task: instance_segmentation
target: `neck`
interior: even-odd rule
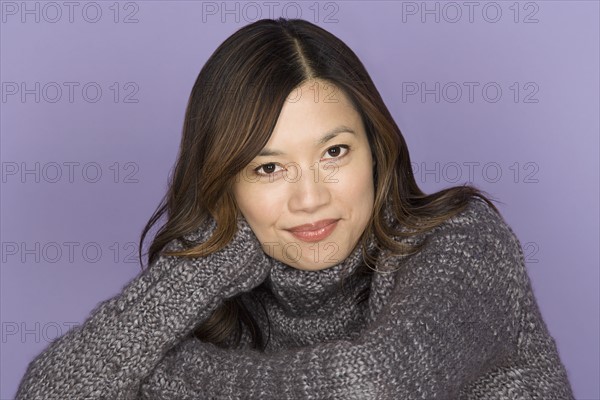
[[[365,263],[363,259],[362,246],[359,241],[347,258],[335,265],[320,271],[309,271],[296,269],[278,260],[274,260],[272,270],[267,285],[285,312],[289,315],[315,315],[328,312],[350,302],[355,301],[355,297],[368,286],[369,282],[364,275],[355,273],[359,267]],[[367,247],[368,254],[375,254],[376,248],[372,234]]]
[[[373,320],[385,302],[385,293],[378,293],[382,290],[387,291],[393,284],[393,274],[370,273],[377,266],[363,267],[362,243],[359,242],[345,260],[329,268],[318,271],[309,271],[299,270],[272,258],[271,276],[253,293],[259,297],[260,303],[249,299],[247,304],[253,307],[265,332],[269,331],[269,337],[267,351],[274,351],[292,346],[303,346],[335,339],[346,339],[350,340],[358,335],[367,323]],[[367,242],[367,253],[379,261],[383,251],[372,234]],[[384,215],[387,223],[391,223],[391,213],[386,209]],[[266,306],[268,310],[268,318],[264,318]],[[360,273],[359,269],[364,269],[367,273]]]

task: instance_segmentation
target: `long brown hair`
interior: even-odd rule
[[[141,234],[139,250],[140,264],[144,239],[154,224],[166,213],[166,221],[158,231],[149,248],[148,266],[156,259],[169,242],[197,229],[208,214],[219,224],[212,237],[200,246],[175,253],[163,254],[192,257],[217,251],[227,245],[234,235],[239,211],[232,194],[232,184],[238,173],[253,160],[268,141],[288,95],[309,79],[318,79],[332,84],[346,95],[362,118],[375,162],[374,173],[375,192],[373,217],[362,236],[361,243],[365,259],[372,263],[366,251],[366,240],[372,232],[381,246],[399,255],[419,251],[419,246],[407,246],[391,236],[403,237],[428,231],[464,209],[471,197],[478,196],[498,211],[480,190],[469,185],[448,188],[429,195],[422,192],[415,181],[406,142],[362,63],[351,49],[333,34],[304,19],[261,19],[236,31],[219,46],[202,68],[191,91],[186,111],[178,157],[170,179],[167,192]],[[255,348],[264,348],[262,332],[238,296],[228,300],[194,331],[194,335],[202,340],[223,346],[231,337],[238,345],[244,325],[248,328]],[[384,222],[384,210],[386,203],[401,226],[409,228],[411,233],[398,231]]]

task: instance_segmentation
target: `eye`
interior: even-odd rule
[[[341,158],[340,154],[341,150],[340,149],[346,150],[342,153],[342,157],[343,156],[348,153],[350,146],[346,145],[335,145],[326,150],[326,154],[333,156],[334,160],[336,158]]]
[[[272,175],[276,172],[275,168],[278,166],[274,163],[266,163],[268,164],[263,164],[252,170],[257,174],[255,175],[263,176],[267,176]],[[260,172],[261,168],[264,172]]]
[[[279,166],[275,163],[265,163],[267,164],[262,164],[252,170],[257,176],[273,176],[282,171],[275,169]],[[350,149],[350,145],[336,145],[331,147],[326,150],[326,155],[333,156],[327,159],[333,160],[341,158],[347,154]]]

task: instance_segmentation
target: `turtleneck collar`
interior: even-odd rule
[[[267,286],[283,308],[287,313],[296,315],[317,314],[331,310],[342,303],[346,302],[369,283],[364,277],[354,273],[364,262],[362,252],[362,245],[359,241],[347,258],[332,267],[317,271],[310,271],[300,270],[289,266],[281,261],[273,259],[273,267],[267,282]],[[377,250],[375,237],[371,235],[368,242],[368,253],[374,255]]]

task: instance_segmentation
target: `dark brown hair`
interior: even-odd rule
[[[227,245],[234,235],[239,211],[232,193],[232,184],[238,173],[250,163],[268,142],[285,101],[292,91],[310,79],[317,79],[331,84],[343,91],[362,118],[375,163],[374,172],[375,194],[373,216],[361,238],[364,258],[373,263],[366,251],[366,240],[372,232],[381,246],[399,255],[419,251],[419,246],[407,246],[391,236],[404,237],[430,230],[464,209],[474,195],[485,201],[497,212],[495,206],[476,187],[465,185],[445,189],[429,195],[422,192],[415,181],[406,142],[364,66],[352,50],[333,34],[305,20],[280,18],[259,20],[236,31],[220,45],[203,66],[192,88],[186,111],[178,157],[165,196],[141,233],[139,253],[141,263],[143,240],[151,229],[166,212],[167,218],[149,247],[148,266],[154,261],[169,242],[197,229],[208,214],[217,221],[218,227],[211,238],[200,246],[176,253],[163,254],[194,257],[216,251]],[[261,330],[238,297],[225,301],[193,334],[198,338],[221,346],[233,336],[238,344],[244,324],[248,328],[255,348],[264,348]],[[410,229],[412,233],[398,231],[384,222],[383,211],[387,203],[399,224]]]

